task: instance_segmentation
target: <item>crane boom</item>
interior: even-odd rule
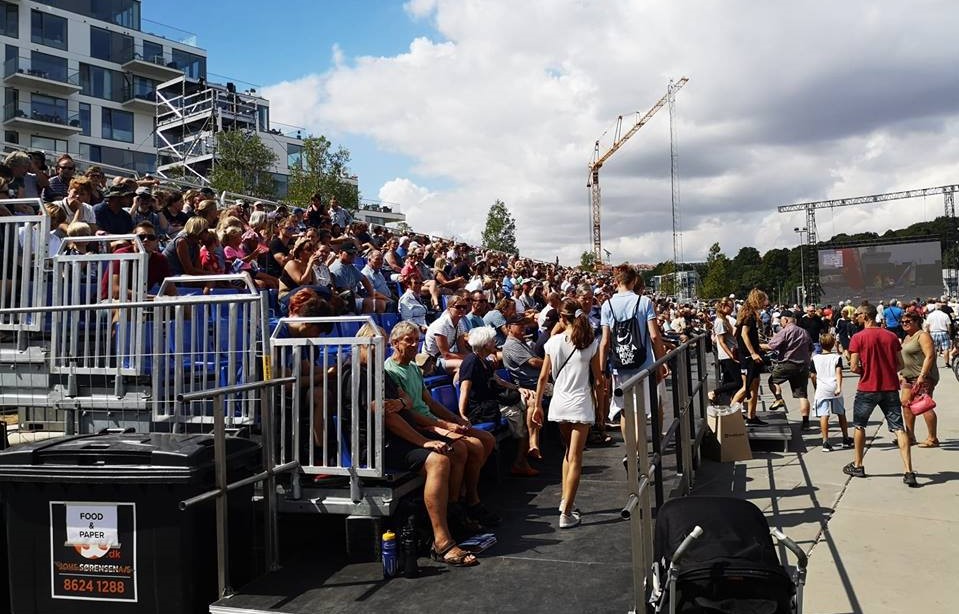
[[[608,159],[628,140],[654,116],[666,103],[670,94],[669,92],[661,98],[624,133],[622,133],[623,118],[621,114],[617,119],[613,142],[609,149],[604,153],[600,154],[600,140],[595,141],[593,158],[588,167],[589,172],[587,186],[590,190],[591,202],[592,240],[593,255],[596,263],[602,262],[601,227],[601,196],[599,180],[599,170]],[[674,95],[688,81],[688,77],[683,77],[672,86],[671,91]]]

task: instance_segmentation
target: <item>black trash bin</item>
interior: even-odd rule
[[[21,445],[0,453],[0,490],[6,522],[7,552],[12,611],[18,614],[43,613],[208,613],[208,605],[217,599],[215,502],[211,500],[180,511],[179,502],[215,487],[213,437],[206,435],[150,434],[127,433],[68,437]],[[229,492],[229,544],[231,585],[238,586],[251,579],[255,537],[252,485]],[[258,473],[261,463],[260,445],[248,439],[226,438],[228,480],[232,482]]]

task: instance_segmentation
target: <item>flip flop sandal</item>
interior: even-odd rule
[[[923,448],[937,448],[941,445],[938,439],[935,440],[927,440],[918,444],[918,447]]]
[[[478,565],[479,561],[474,554],[464,551],[460,555],[449,557],[447,556],[453,548],[457,547],[456,541],[452,541],[447,547],[441,550],[437,550],[435,543],[430,550],[430,558],[435,561],[454,567],[470,567]]]

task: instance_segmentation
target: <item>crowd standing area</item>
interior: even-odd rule
[[[709,399],[715,404],[740,406],[750,429],[764,428],[756,406],[763,379],[776,397],[770,411],[787,409],[782,393],[788,383],[806,429],[817,419],[825,449],[852,448],[854,459],[843,471],[864,478],[862,433],[871,412],[878,406],[901,444],[904,484],[916,486],[909,446],[938,447],[937,416],[928,406],[939,378],[937,356],[952,364],[955,306],[935,298],[904,305],[771,306],[764,292],[755,289],[746,297],[684,303],[645,292],[641,275],[627,263],[603,273],[589,273],[412,232],[400,233],[354,220],[348,210],[318,192],[304,208],[241,200],[224,206],[209,188],[182,190],[163,187],[157,179],[108,178],[94,165],[80,175],[73,159],[63,154],[47,175],[41,155],[13,152],[6,157],[3,193],[13,198],[40,198],[50,219],[49,256],[101,249],[149,252],[146,292],[154,293],[166,277],[242,273],[269,298],[273,327],[279,319],[369,314],[377,326],[361,325],[347,331],[359,337],[383,334],[389,339],[385,369],[386,465],[425,473],[423,497],[432,535],[431,558],[451,566],[478,565],[476,555],[457,546],[458,539],[501,524],[502,517],[483,503],[480,474],[500,438],[516,443],[508,471],[517,478],[537,476],[544,462],[562,463],[562,499],[556,502],[556,530],[575,529],[582,518],[576,500],[584,449],[613,445],[610,429],[621,429],[622,400],[612,393],[624,381],[696,334],[709,333],[721,376]],[[544,458],[541,439],[546,422],[554,422],[565,451],[562,458]],[[842,401],[843,373],[860,374],[851,428]],[[308,337],[330,335],[333,325],[290,322],[282,335]],[[103,273],[101,299],[111,300],[106,288],[120,288],[118,268]],[[30,205],[0,203],[0,215],[38,214]],[[78,236],[135,235],[140,241],[81,242]],[[366,369],[367,352],[359,351],[343,369]],[[230,282],[205,280],[191,291],[209,293]],[[314,416],[314,445],[319,444],[325,416]],[[840,428],[840,439],[828,437],[832,420]],[[917,441],[915,423],[924,422],[926,436]],[[367,398],[343,399],[344,404],[369,404]],[[662,381],[669,373],[664,366],[655,375]]]

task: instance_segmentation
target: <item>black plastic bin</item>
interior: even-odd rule
[[[179,502],[215,487],[213,437],[204,435],[146,434],[129,433],[66,437],[17,446],[0,453],[0,494],[5,512],[11,611],[17,614],[44,613],[208,613],[208,605],[217,599],[215,501],[211,500],[180,511]],[[231,585],[238,586],[251,579],[256,538],[251,485],[229,492],[229,545]],[[261,463],[260,445],[248,439],[226,438],[228,481],[232,482],[258,473]]]

